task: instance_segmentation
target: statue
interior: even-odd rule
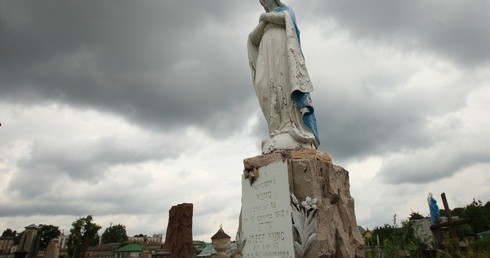
[[[430,211],[431,221],[432,224],[436,224],[439,220],[440,216],[439,206],[438,208],[437,202],[434,198],[432,193],[429,193],[428,197],[427,199]]]
[[[319,140],[314,112],[311,102],[310,93],[313,89],[306,67],[300,44],[300,35],[293,10],[285,5],[279,0],[259,0],[266,11],[260,15],[259,23],[249,36],[247,45],[249,60],[255,90],[262,111],[267,121],[270,138],[262,142],[262,150],[263,154],[279,151],[306,148],[316,149],[319,144]]]

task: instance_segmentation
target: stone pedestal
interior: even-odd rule
[[[350,194],[349,178],[348,171],[333,164],[331,158],[325,153],[311,149],[268,154],[244,160],[245,167],[242,182],[242,212],[240,222],[238,241],[243,257],[364,257],[364,241],[357,227],[354,209],[354,201]]]

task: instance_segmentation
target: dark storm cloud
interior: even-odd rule
[[[131,1],[98,1],[94,2],[78,1],[1,1],[0,50],[2,57],[0,63],[0,86],[2,90],[1,98],[6,101],[32,103],[47,101],[61,101],[75,106],[97,108],[127,117],[133,122],[159,129],[187,125],[199,125],[208,127],[212,133],[221,128],[221,135],[240,127],[246,110],[242,104],[252,97],[245,51],[246,32],[241,32],[240,16],[234,17],[229,14],[248,6],[247,2],[239,5],[225,1],[149,1],[142,3]],[[223,117],[222,111],[234,109],[235,114]],[[243,45],[241,53],[235,51],[237,43]],[[222,126],[218,129],[212,119],[221,121]]]
[[[490,18],[487,13],[490,8],[490,2],[483,0],[459,1],[397,1],[386,0],[378,1],[367,1],[358,0],[354,1],[316,1],[312,12],[319,16],[328,16],[336,20],[340,26],[350,31],[352,36],[374,40],[390,44],[396,44],[412,50],[421,50],[437,53],[458,63],[463,66],[469,65],[474,66],[488,64],[490,59],[490,53],[487,49],[490,44]]]

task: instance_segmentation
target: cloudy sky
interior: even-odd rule
[[[240,208],[242,159],[260,154],[260,140],[267,136],[265,123],[253,90],[246,52],[246,38],[256,24],[263,9],[256,0],[68,1],[25,1],[3,0],[0,4],[0,229],[8,228],[19,230],[31,223],[56,225],[68,232],[74,219],[91,214],[103,229],[114,223],[125,224],[130,235],[165,233],[170,206],[185,202],[194,203],[194,238],[209,241],[221,224],[228,234],[235,236]],[[432,191],[440,201],[440,193],[446,192],[451,207],[465,206],[475,198],[485,202],[490,200],[490,33],[490,2],[483,0],[455,1],[395,1],[391,0],[363,1],[285,0],[295,10],[302,36],[302,47],[315,90],[312,95],[319,123],[321,150],[331,154],[335,162],[350,171],[351,192],[355,200],[358,224],[370,228],[390,222],[392,217],[405,218],[412,212],[428,214],[426,195]]]

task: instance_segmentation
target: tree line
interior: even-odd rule
[[[101,236],[99,236],[98,232],[101,228],[101,226],[93,222],[93,215],[87,215],[86,217],[82,217],[77,219],[72,223],[72,227],[68,236],[67,243],[67,250],[69,257],[78,258],[83,258],[89,247],[98,245],[100,241],[102,244],[115,243],[123,243],[128,241],[128,238],[125,226],[120,224],[112,225],[105,229]],[[40,224],[38,229],[39,243],[39,250],[45,250],[51,240],[57,238],[62,234],[58,226],[50,225]],[[19,243],[22,232],[19,233],[9,228],[4,230],[1,236],[4,237],[14,237],[14,245],[18,245]]]

